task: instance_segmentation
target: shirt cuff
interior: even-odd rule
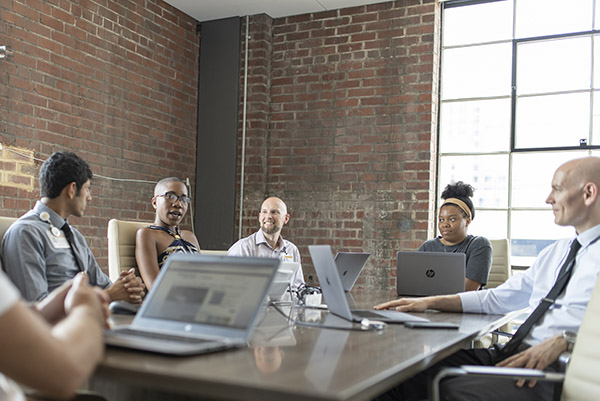
[[[472,291],[468,292],[459,293],[458,295],[461,301],[463,312],[472,313],[482,313],[481,303],[481,299],[479,295],[480,291]]]

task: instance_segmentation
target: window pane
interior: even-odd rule
[[[513,211],[511,214],[511,263],[517,265],[525,265],[525,263],[519,261],[518,257],[534,257],[538,255],[540,251],[557,239],[569,237],[575,235],[575,231],[573,227],[562,227],[554,224],[554,216],[551,210],[546,211]],[[533,260],[529,259],[527,265]]]
[[[456,7],[445,9],[444,14],[444,29],[443,36],[444,46],[449,46],[512,39],[512,1],[501,1],[484,4],[462,7]]]
[[[594,104],[593,109],[593,118],[592,141],[589,145],[600,145],[600,91],[595,91],[593,100]]]
[[[507,238],[507,211],[493,211],[481,210],[476,208],[475,218],[469,226],[468,231],[469,234],[487,237],[489,239],[502,239]]]
[[[458,102],[446,102],[441,104],[440,137],[440,153],[508,151],[510,134],[510,98],[502,99]]]
[[[590,89],[591,69],[591,37],[580,37],[576,38],[564,39],[519,44],[517,56],[517,91],[519,95],[525,94],[542,93],[573,90]]]
[[[512,158],[512,201],[511,206],[515,208],[532,207],[530,208],[543,207],[548,207],[545,201],[551,190],[551,184],[554,173],[559,166],[568,161],[577,158],[586,156],[588,152],[582,151],[576,152],[550,152],[528,153],[513,153]]]
[[[581,139],[588,139],[589,133],[590,93],[576,93],[547,96],[538,96],[518,98],[517,103],[515,137],[515,148],[535,148],[569,146],[578,147]]]
[[[541,36],[545,35],[574,32],[588,31],[592,29],[593,16],[593,0],[570,0],[566,2],[563,0],[518,0],[516,3],[516,38]]]
[[[440,159],[438,186],[439,184],[439,195],[447,185],[454,182],[462,181],[471,185],[475,188],[473,199],[473,203],[476,208],[482,207],[493,208],[506,208],[508,204],[508,155],[496,155],[474,156],[442,156]]]
[[[476,46],[465,48],[447,49],[443,51],[442,68],[442,96],[443,100],[450,99],[477,97],[506,96],[510,95],[511,83],[511,64],[512,56],[510,43]]]
[[[600,62],[598,62],[600,59],[600,36],[596,35],[593,37],[594,45],[594,70],[593,74],[594,76],[593,87],[596,89],[600,89]],[[600,1],[599,3],[599,9],[600,7]]]

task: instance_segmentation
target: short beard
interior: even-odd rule
[[[276,233],[280,231],[281,229],[282,228],[275,225],[274,225],[272,229],[268,230],[263,226],[261,226],[261,230],[265,233],[271,235]]]

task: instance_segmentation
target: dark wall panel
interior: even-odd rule
[[[231,18],[201,23],[201,34],[198,105],[198,126],[195,203],[195,230],[202,249],[227,249],[234,240],[235,211],[236,157],[237,144],[240,62],[240,18]]]

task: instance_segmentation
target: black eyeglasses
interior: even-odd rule
[[[171,192],[165,192],[167,193],[161,195],[157,195],[157,197],[163,197],[172,204],[179,200],[182,204],[188,205],[191,203],[191,199],[188,195],[183,195],[179,196]]]

